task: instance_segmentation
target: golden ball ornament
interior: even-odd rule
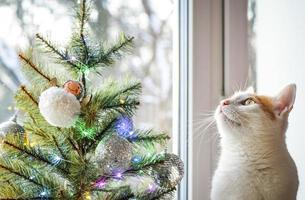
[[[74,95],[75,95],[78,100],[82,98],[83,96],[83,91],[84,91],[82,83],[77,81],[71,80],[70,80],[66,82],[63,87],[65,91]]]

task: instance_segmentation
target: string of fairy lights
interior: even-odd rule
[[[136,137],[136,133],[134,130],[134,126],[132,118],[124,115],[117,119],[114,126],[116,133],[116,134],[125,139],[135,139]],[[115,169],[111,175],[104,175],[95,181],[94,186],[95,187],[99,189],[104,189],[107,185],[107,181],[110,179],[114,179],[118,181],[120,181],[124,179],[125,174],[125,170]],[[53,153],[51,161],[53,165],[56,166],[60,164],[64,159],[59,156],[60,155],[54,154]],[[147,192],[152,193],[156,191],[158,187],[159,186],[155,183],[150,183],[147,187]],[[143,158],[139,155],[134,155],[131,159],[132,164],[135,165],[141,163],[142,159]],[[45,188],[40,192],[39,197],[47,197],[49,196],[51,192],[48,188]],[[91,133],[93,134],[94,130],[90,129],[80,128],[83,132],[82,134],[85,136],[90,137]],[[87,199],[91,199],[89,193],[86,196]],[[36,177],[31,177],[32,180]],[[148,157],[150,153],[148,151]],[[131,175],[129,174],[127,173],[127,175]]]

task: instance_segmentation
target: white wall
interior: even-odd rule
[[[297,83],[297,94],[296,103],[290,117],[290,125],[287,134],[287,139],[288,147],[297,165],[299,174],[300,185],[297,200],[305,200],[305,11],[305,0],[257,0],[257,10],[258,14],[257,25],[257,75],[258,91],[264,93],[273,94],[286,84],[292,82]]]

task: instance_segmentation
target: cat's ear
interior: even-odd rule
[[[285,113],[289,113],[292,109],[295,101],[296,91],[296,84],[289,84],[283,88],[275,98],[275,110],[276,114],[280,116]]]
[[[246,93],[250,93],[251,94],[255,93],[254,88],[253,86],[249,86],[245,91]]]

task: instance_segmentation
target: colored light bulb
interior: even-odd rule
[[[95,185],[95,187],[96,187],[100,189],[104,188],[106,185],[106,178],[104,177],[99,178],[96,182]]]
[[[131,118],[127,116],[122,116],[118,118],[115,124],[115,129],[118,134],[119,135],[125,138],[127,138],[134,134],[133,129],[133,122]]]

